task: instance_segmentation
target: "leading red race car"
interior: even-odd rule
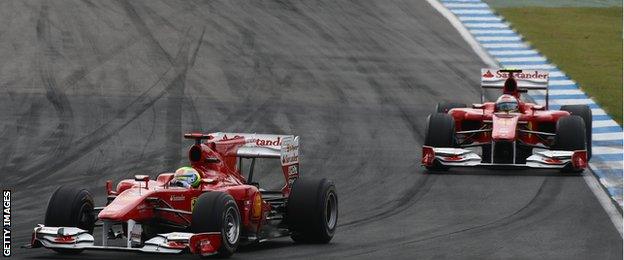
[[[26,247],[45,247],[61,253],[78,253],[85,249],[130,251],[154,253],[178,253],[189,252],[205,256],[215,254],[226,257],[232,255],[241,243],[260,242],[270,238],[289,236],[294,240],[300,242],[328,243],[332,238],[336,229],[338,213],[338,201],[334,183],[325,179],[318,180],[299,178],[299,138],[291,135],[267,135],[232,133],[220,133],[206,134],[192,133],[184,136],[195,141],[188,153],[191,166],[184,169],[199,175],[198,179],[193,179],[193,186],[178,184],[194,175],[182,176],[180,180],[172,173],[162,173],[153,181],[146,175],[138,175],[133,179],[122,180],[113,191],[111,180],[106,183],[108,202],[105,207],[94,207],[93,199],[87,190],[66,186],[58,188],[49,201],[44,224],[34,228],[31,244]],[[254,166],[257,158],[279,158],[285,182],[280,190],[265,190],[253,181]],[[101,229],[101,242],[95,245],[94,232],[96,227]],[[248,176],[243,176],[243,161],[250,161]],[[123,241],[122,245],[111,245],[115,238]]]
[[[439,103],[436,112],[428,117],[428,125],[424,145],[422,149],[422,165],[431,170],[445,170],[450,167],[461,166],[522,167],[558,169],[569,172],[579,172],[586,168],[591,152],[592,113],[587,105],[572,105],[562,106],[560,110],[548,110],[548,72],[536,70],[512,70],[482,69],[482,89],[503,89],[503,94],[494,102],[484,102],[484,91],[482,90],[482,103],[473,105],[469,108],[462,104],[454,103]],[[547,97],[545,106],[522,101],[521,94],[529,90],[543,91]],[[472,148],[481,148],[481,154],[477,154],[478,150]]]

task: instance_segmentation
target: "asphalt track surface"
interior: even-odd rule
[[[273,133],[296,133],[302,137],[302,175],[332,178],[338,188],[340,203],[339,227],[331,245],[298,245],[285,238],[241,249],[233,258],[276,259],[316,258],[364,259],[493,258],[622,259],[622,240],[582,177],[543,171],[454,170],[443,174],[429,174],[418,165],[426,118],[438,101],[477,102],[479,71],[483,64],[448,23],[424,1],[87,1],[0,1],[0,183],[13,188],[13,257],[41,259],[65,258],[45,249],[27,250],[14,248],[29,241],[31,227],[42,222],[49,195],[61,184],[90,188],[99,204],[104,203],[104,182],[108,179],[118,181],[138,173],[154,175],[183,166],[189,142],[182,139],[182,133],[192,130]],[[133,253],[86,252],[73,259],[138,259]],[[155,259],[166,257],[138,255]]]

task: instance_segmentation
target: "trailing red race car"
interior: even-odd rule
[[[194,134],[185,134],[185,138],[196,140],[188,152],[191,167],[184,167],[173,173],[162,173],[153,181],[146,175],[138,175],[133,179],[122,180],[113,191],[111,181],[107,181],[108,204],[103,207],[95,207],[92,197],[87,190],[66,186],[56,189],[49,202],[44,224],[34,228],[30,248],[45,247],[61,253],[78,253],[85,249],[130,251],[154,253],[179,253],[188,252],[205,256],[215,254],[226,257],[232,255],[240,244],[258,242],[272,238],[287,236],[298,242],[328,243],[332,239],[337,225],[338,201],[334,183],[325,179],[318,180],[299,178],[299,138],[291,135],[265,135],[232,133]],[[285,182],[280,190],[265,190],[253,181],[254,166],[257,158],[279,158]],[[101,228],[101,242],[95,245],[94,230]],[[250,162],[248,176],[243,176],[243,162]],[[122,245],[113,246],[108,242],[115,239],[123,240]]]
[[[560,110],[548,110],[548,72],[533,70],[510,70],[482,69],[482,103],[473,105],[469,108],[462,104],[454,103],[439,103],[436,112],[428,117],[428,126],[422,153],[422,165],[431,170],[445,170],[451,167],[462,166],[529,167],[559,169],[570,172],[579,172],[586,168],[591,155],[592,112],[587,105],[574,105],[562,106]],[[537,90],[544,91],[546,96],[545,106],[522,101],[521,94],[529,90]],[[503,94],[494,102],[484,102],[484,89],[503,89]],[[477,154],[478,150],[473,148],[481,148],[481,154]]]

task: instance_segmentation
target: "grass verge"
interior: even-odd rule
[[[622,58],[622,7],[596,8],[581,8],[575,7],[555,8],[533,7],[522,7],[520,8],[500,8],[496,10],[507,19],[518,32],[537,49],[569,76],[580,84],[581,89],[589,95],[622,126],[623,73]]]

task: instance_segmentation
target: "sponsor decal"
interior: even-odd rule
[[[540,73],[540,71],[526,71],[528,72],[514,73],[513,72],[514,77],[518,79],[548,79],[548,73]],[[496,74],[496,78],[506,79],[507,78],[509,73],[505,72],[497,71]],[[490,77],[486,77],[486,75],[482,75],[487,78],[492,78]]]
[[[3,257],[11,257],[11,190],[3,190],[2,218],[3,228]]]
[[[287,165],[291,163],[298,162],[298,155],[293,155],[295,156],[284,156],[283,160],[282,158],[282,163],[283,165]]]
[[[257,146],[280,146],[282,143],[283,137],[279,136],[275,139],[267,139],[257,138],[250,141],[255,144]],[[222,138],[222,140],[231,140],[239,138],[245,138],[245,136],[237,135],[235,135],[231,138],[224,134]]]
[[[298,169],[297,165],[292,165],[288,167],[288,174],[289,176],[298,175]]]
[[[183,195],[173,195],[170,197],[170,201],[183,201],[185,200],[185,196]]]
[[[222,139],[223,140],[230,140],[239,138],[243,138],[244,136],[235,135],[234,137],[230,138],[229,139],[225,133]]]
[[[486,70],[488,71],[484,74],[483,75],[484,78],[491,78],[495,76],[489,71],[491,70]]]
[[[255,143],[256,143],[257,146],[280,146],[281,144],[281,137],[277,137],[277,139],[275,140],[270,140],[256,139]]]
[[[297,151],[299,148],[298,143],[297,145],[289,144],[287,145],[286,146],[286,152],[290,152]]]
[[[298,158],[299,152],[298,153],[299,147],[298,137],[293,140],[292,138],[287,138],[285,139],[284,140],[284,144],[282,144],[280,157],[282,166],[285,166],[293,164],[297,164],[299,161],[299,156]]]
[[[287,181],[289,186],[293,186],[292,185],[294,182],[299,176],[299,168],[297,164],[293,164],[293,165],[288,166],[287,171],[288,177]]]

